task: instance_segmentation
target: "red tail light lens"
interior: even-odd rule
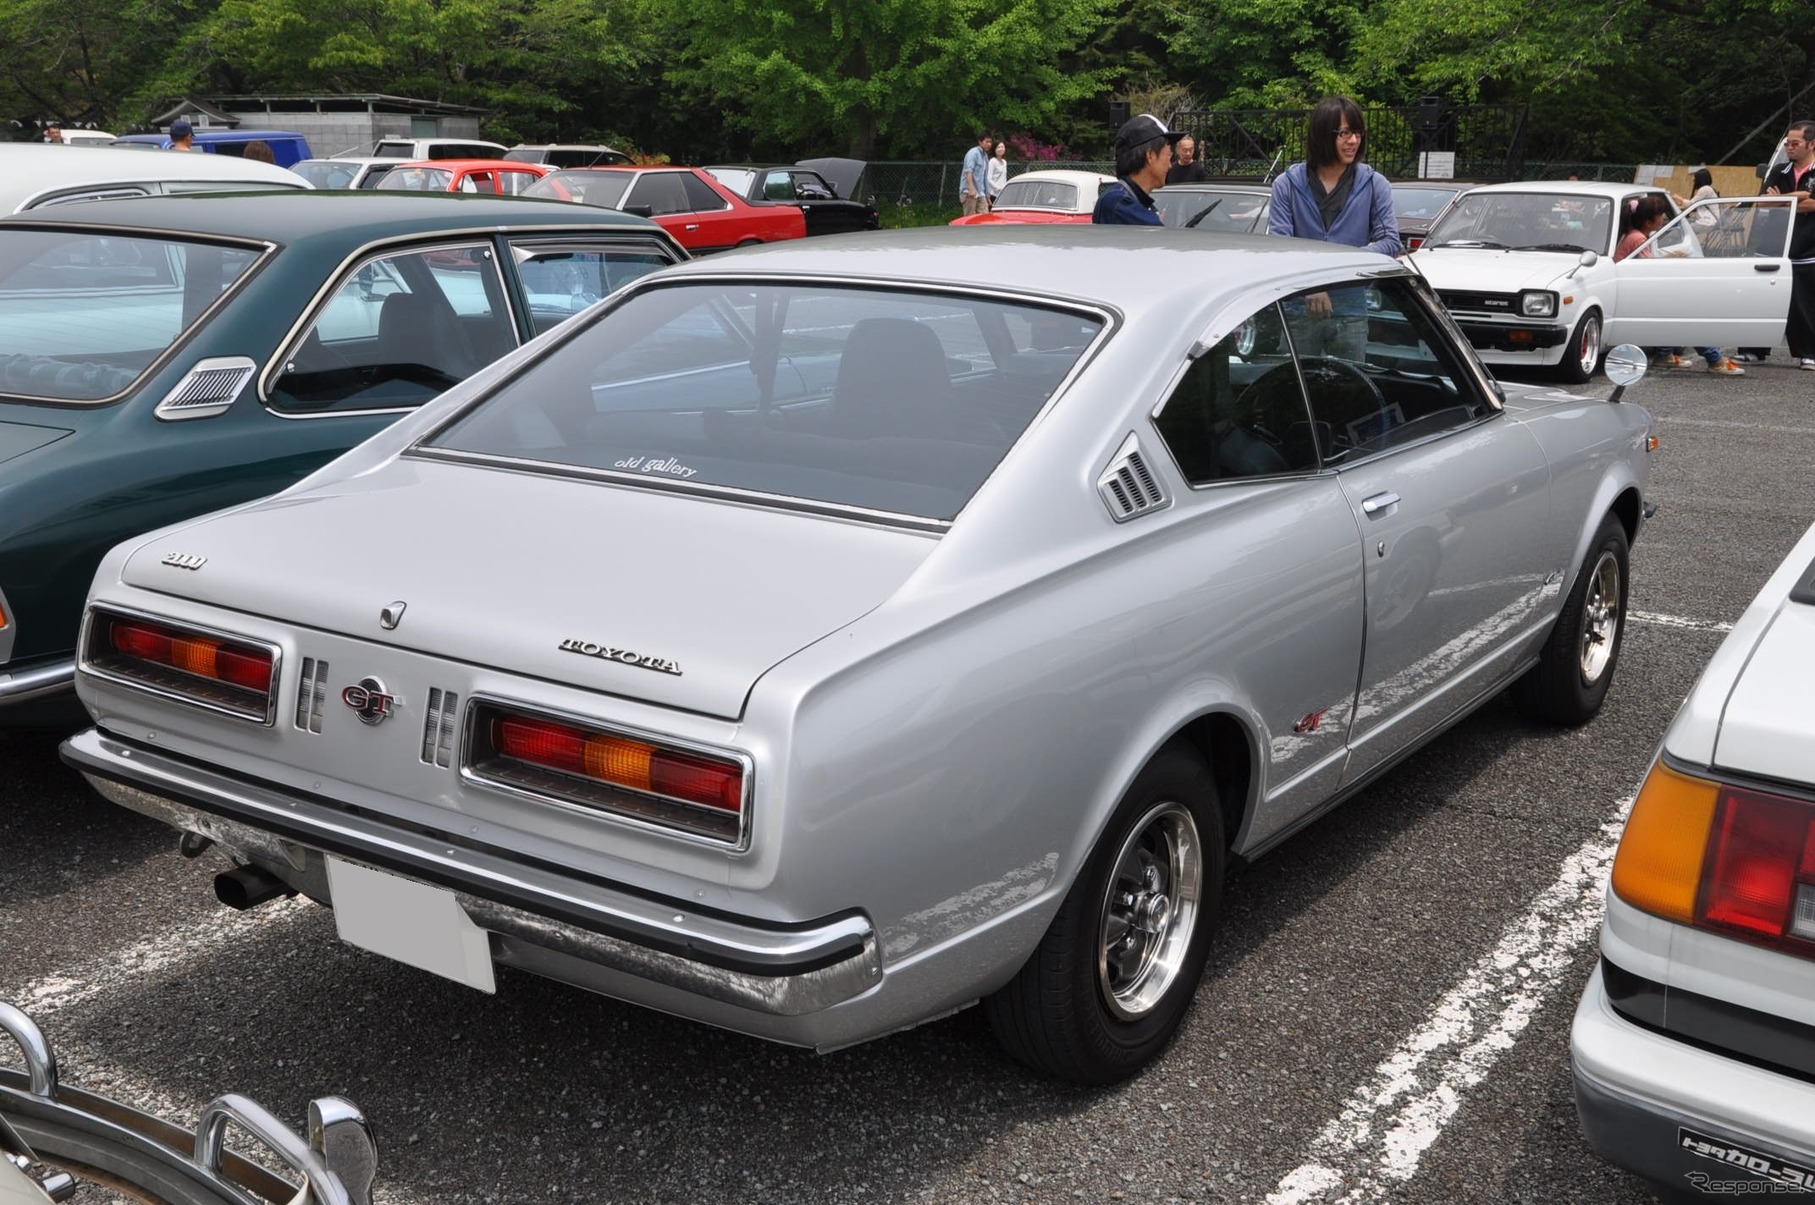
[[[674,747],[613,732],[482,706],[469,768],[477,776],[567,802],[623,814],[721,839],[734,840],[741,837],[746,796],[745,765],[738,759]]]
[[[90,671],[206,707],[269,723],[278,656],[275,649],[133,616],[96,611],[85,653],[85,663]]]
[[[1815,827],[1815,808],[1800,801],[1730,787],[1723,790],[1711,830],[1697,913],[1697,923],[1774,942],[1789,938],[1809,939],[1812,935],[1795,932],[1798,893],[1815,894],[1815,848],[1810,839]]]

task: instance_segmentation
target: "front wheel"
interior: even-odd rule
[[[1161,1052],[1176,1033],[1201,978],[1224,874],[1223,833],[1214,784],[1204,761],[1182,748],[1170,747],[1156,756],[1134,781],[1033,956],[1010,983],[985,1001],[985,1010],[997,1038],[1013,1057],[1051,1077],[1092,1085],[1112,1083],[1134,1074]]]
[[[1615,671],[1622,641],[1628,589],[1628,540],[1624,526],[1611,513],[1602,521],[1538,663],[1513,685],[1513,700],[1527,715],[1559,724],[1581,724],[1594,716],[1599,710]]]
[[[1565,382],[1582,385],[1590,380],[1599,364],[1601,350],[1602,320],[1597,310],[1589,309],[1578,322],[1573,332],[1564,357],[1559,366],[1559,373]]]

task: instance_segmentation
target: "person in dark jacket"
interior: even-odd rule
[[[1168,173],[1165,181],[1167,185],[1208,182],[1208,172],[1196,157],[1196,142],[1190,135],[1186,135],[1177,142],[1174,154],[1176,160]]]
[[[1106,189],[1098,199],[1092,214],[1092,224],[1133,224],[1159,226],[1164,224],[1151,199],[1151,192],[1165,183],[1172,161],[1172,148],[1184,134],[1167,129],[1159,119],[1149,114],[1141,114],[1129,120],[1118,131],[1115,142],[1117,186]]]
[[[1815,121],[1800,120],[1791,124],[1784,141],[1788,160],[1771,173],[1765,181],[1765,194],[1796,198],[1788,251],[1792,273],[1788,317],[1785,335],[1790,354],[1801,369],[1815,371]]]
[[[1315,106],[1308,122],[1305,160],[1292,166],[1272,184],[1269,234],[1320,240],[1396,255],[1402,250],[1389,181],[1363,162],[1365,150],[1365,118],[1356,102],[1346,97],[1326,97]],[[1287,317],[1301,350],[1359,361],[1365,356],[1367,317],[1362,289],[1344,289],[1335,296],[1321,291],[1286,303]]]

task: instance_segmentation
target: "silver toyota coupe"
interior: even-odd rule
[[[185,851],[225,854],[218,894],[240,908],[296,891],[331,905],[344,940],[490,992],[500,964],[768,1039],[831,1050],[982,1002],[1005,1047],[1045,1074],[1095,1084],[1128,1076],[1165,1048],[1198,986],[1229,863],[1259,856],[1505,687],[1535,716],[1577,724],[1596,714],[1616,667],[1628,601],[1628,548],[1646,518],[1652,419],[1636,405],[1497,384],[1417,276],[1389,258],[1325,244],[1158,229],[992,227],[833,236],[662,270],[497,363],[280,495],[122,543],[100,566],[85,618],[77,685],[96,722],[64,751],[107,797],[182,830]]]

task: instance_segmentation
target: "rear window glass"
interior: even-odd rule
[[[527,187],[522,194],[526,197],[560,199],[616,209],[635,174],[627,172],[574,170],[551,173]]]
[[[453,172],[442,168],[405,166],[396,168],[387,173],[375,187],[380,190],[409,191],[429,191],[434,192],[453,191]]]
[[[245,274],[261,253],[252,249],[153,238],[21,229],[0,232],[0,392],[66,402],[98,401],[121,393]]]
[[[1029,180],[1012,180],[1006,183],[996,203],[996,208],[1034,208],[1072,211],[1078,206],[1078,190],[1073,184],[1050,180],[1033,179]]]
[[[642,484],[718,487],[790,500],[935,520],[954,518],[1103,330],[1097,315],[968,297],[821,286],[686,282],[637,293],[424,443],[423,448],[495,457]]]

